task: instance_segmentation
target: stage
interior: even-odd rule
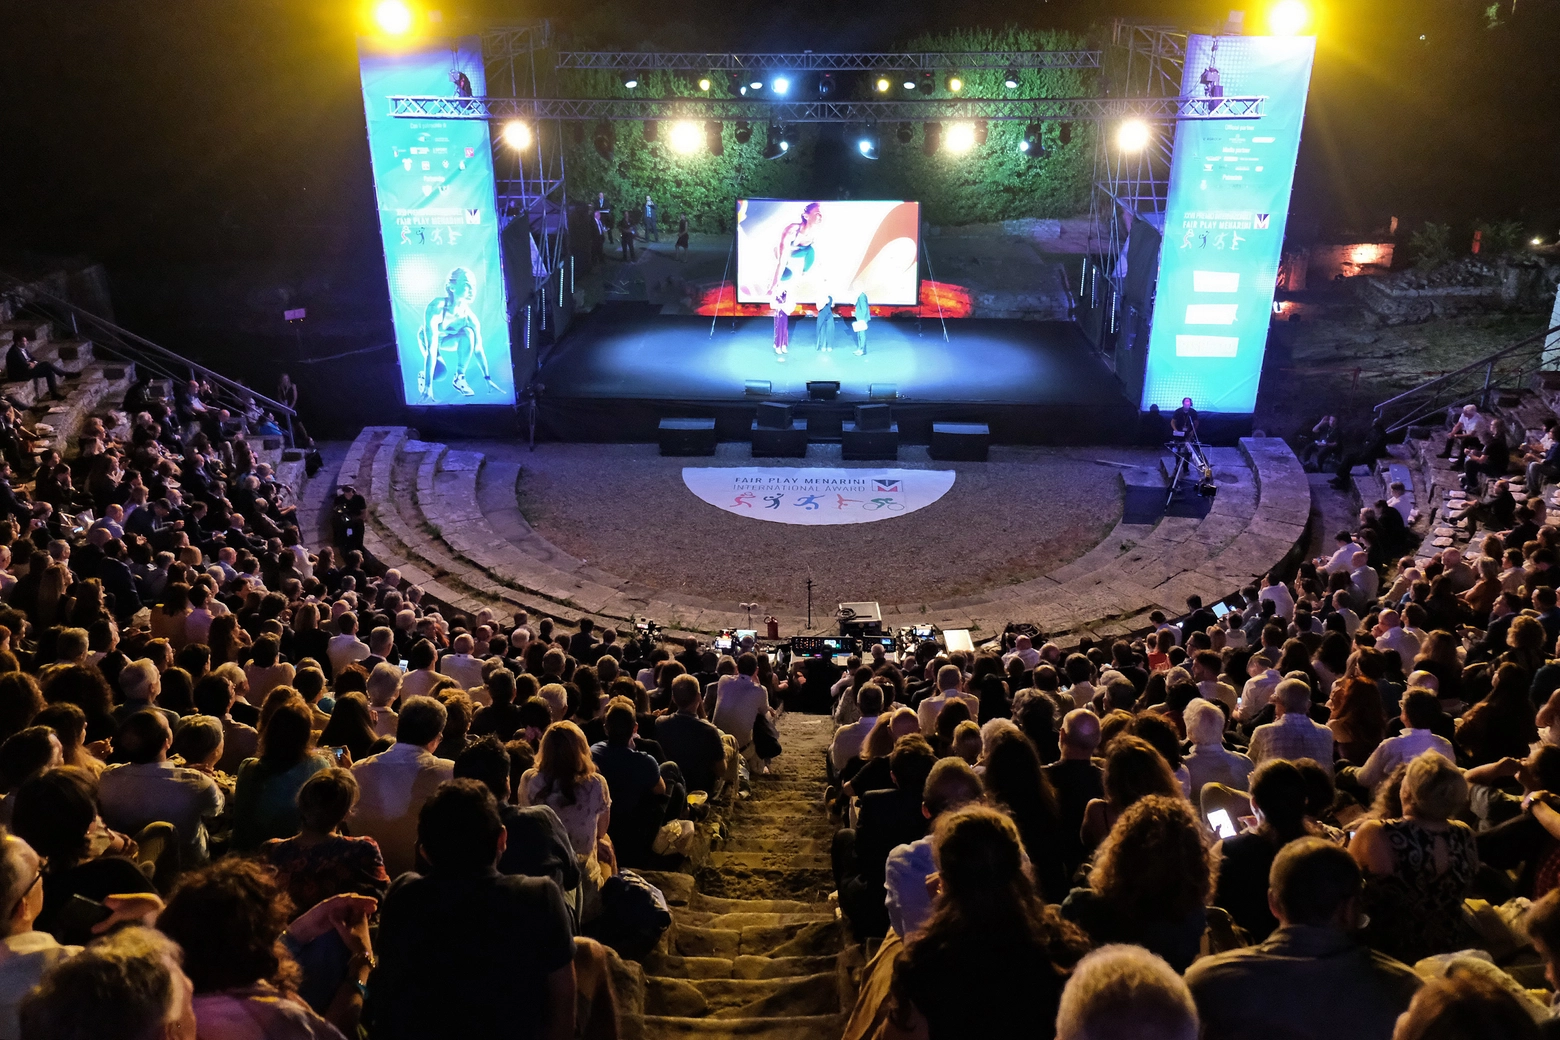
[[[773,351],[773,320],[763,317],[717,318],[712,336],[709,317],[663,316],[646,305],[606,305],[575,323],[542,363],[539,435],[563,441],[651,441],[662,417],[715,417],[722,440],[745,440],[758,401],[807,402],[807,381],[839,381],[839,400],[803,404],[798,413],[846,414],[891,383],[898,396],[891,403],[905,443],[926,443],[933,421],[988,422],[995,442],[1038,444],[1126,443],[1134,440],[1138,414],[1113,374],[1071,323],[962,319],[947,322],[947,341],[937,318],[872,320],[865,357],[854,356],[855,340],[848,321],[838,320],[833,352],[821,355],[815,348],[815,318],[793,316],[788,360],[780,362]],[[749,394],[746,385],[751,379],[770,382],[768,395]]]

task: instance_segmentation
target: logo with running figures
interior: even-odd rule
[[[936,502],[953,487],[955,471],[917,470],[914,482],[891,471],[771,468],[734,468],[690,467],[683,469],[683,482],[699,499],[730,514],[766,521],[810,526],[872,522],[913,512]]]

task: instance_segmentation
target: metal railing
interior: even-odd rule
[[[216,371],[173,352],[53,293],[39,285],[0,271],[0,293],[13,299],[20,312],[71,328],[73,335],[92,342],[95,355],[101,353],[120,361],[136,364],[137,372],[181,383],[196,379],[208,384],[215,390],[217,400],[211,403],[240,415],[248,412],[252,404],[272,413],[276,418],[285,447],[293,447],[292,420],[297,415],[292,408]],[[0,352],[8,348],[8,344],[0,344]]]
[[[1560,332],[1559,326],[1530,335],[1461,368],[1444,374],[1377,404],[1373,410],[1376,417],[1383,422],[1389,435],[1426,422],[1434,415],[1439,423],[1448,409],[1474,403],[1484,410],[1488,408],[1492,395],[1505,390],[1521,389],[1527,378],[1539,369],[1547,337]]]

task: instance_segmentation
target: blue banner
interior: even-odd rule
[[[1315,48],[1315,37],[1191,36],[1188,42],[1182,96],[1264,96],[1262,118],[1179,122],[1176,131],[1157,290],[1141,408],[1175,409],[1188,396],[1202,412],[1250,414],[1255,408]]]
[[[486,94],[479,39],[467,37],[412,51],[392,51],[366,39],[359,41],[361,78],[404,400],[411,405],[511,405],[515,398],[496,211],[495,176],[488,123],[481,121],[391,118],[388,95]]]

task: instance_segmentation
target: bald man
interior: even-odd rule
[[[1091,760],[1100,740],[1100,720],[1089,708],[1077,708],[1067,713],[1063,720],[1059,736],[1060,760],[1043,768],[1057,793],[1062,819],[1063,856],[1069,875],[1084,861],[1085,853],[1080,834],[1087,804],[1093,798],[1103,798],[1102,769]]]
[[[445,655],[439,664],[438,671],[459,683],[464,690],[483,686],[482,670],[483,660],[472,655],[477,645],[472,635],[462,633],[455,638],[451,652]]]
[[[1004,665],[1011,659],[1016,658],[1021,661],[1026,669],[1033,670],[1041,661],[1041,654],[1033,648],[1031,637],[1025,635],[1019,635],[1015,640],[1014,649],[1003,657]]]

